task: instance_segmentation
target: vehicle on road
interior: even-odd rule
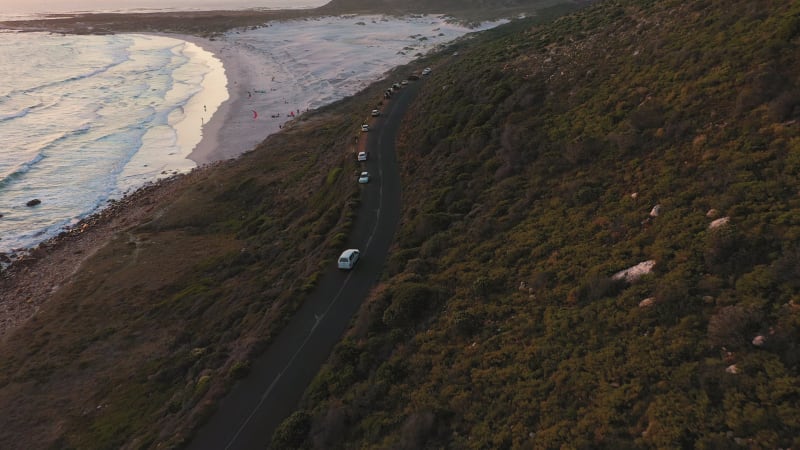
[[[402,80],[401,83],[402,86],[404,86],[408,84],[408,80]]]
[[[430,67],[426,67],[422,72],[422,75],[426,76],[430,74],[432,70],[431,69]]]
[[[341,269],[348,270],[353,269],[360,257],[360,251],[357,249],[346,249],[340,256],[338,260],[338,268]]]
[[[368,157],[368,153],[364,151],[360,151],[362,152],[358,152],[357,157],[358,162],[367,161]]]
[[[358,179],[358,183],[363,184],[365,184],[369,182],[370,176],[368,172],[364,171],[363,173],[362,171]]]
[[[371,116],[373,117],[377,117],[381,115],[380,110],[376,109],[373,109],[371,112]]]
[[[361,131],[364,132],[368,132],[369,130],[369,125],[367,124],[362,124],[361,127]]]

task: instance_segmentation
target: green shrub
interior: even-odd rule
[[[271,443],[271,448],[278,449],[295,449],[302,448],[311,429],[311,415],[305,411],[296,411],[284,420],[274,432]]]

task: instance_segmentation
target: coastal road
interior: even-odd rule
[[[330,261],[330,268],[321,276],[319,284],[288,324],[263,354],[254,361],[247,377],[237,383],[208,422],[198,432],[187,448],[194,450],[218,450],[263,449],[268,445],[277,426],[295,410],[305,390],[328,357],[359,307],[379,278],[400,219],[400,179],[395,150],[395,141],[402,117],[419,89],[420,81],[410,83],[394,96],[367,135],[370,158],[365,164],[372,177],[369,183],[361,186],[361,205],[345,248],[360,248],[361,259],[352,271],[342,272],[337,269],[335,260]]]

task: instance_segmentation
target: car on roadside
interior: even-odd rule
[[[362,171],[358,179],[358,183],[361,184],[365,184],[369,183],[370,176],[368,172],[366,171]]]
[[[427,68],[423,69],[422,74],[424,76],[426,76],[430,74],[432,70],[430,67],[425,67]]]
[[[362,124],[361,127],[361,131],[364,132],[368,132],[369,130],[369,125],[367,124]]]
[[[380,116],[381,113],[380,110],[377,109],[373,109],[371,112],[371,116],[373,117],[377,117]]]
[[[360,162],[367,161],[368,157],[368,153],[366,151],[362,151],[357,153],[357,160]]]
[[[402,80],[401,83],[402,86],[404,86],[408,84],[408,80]]]

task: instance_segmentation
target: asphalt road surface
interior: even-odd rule
[[[328,357],[359,307],[379,278],[400,219],[400,180],[395,151],[396,136],[402,117],[419,88],[421,80],[409,84],[396,93],[368,133],[369,160],[362,164],[371,175],[370,183],[362,185],[361,205],[345,248],[360,248],[361,258],[352,271],[338,271],[335,259],[330,262],[330,269],[323,274],[317,287],[272,344],[252,365],[248,376],[236,384],[206,425],[201,427],[188,448],[199,450],[265,449],[276,427],[295,410],[305,390]]]

